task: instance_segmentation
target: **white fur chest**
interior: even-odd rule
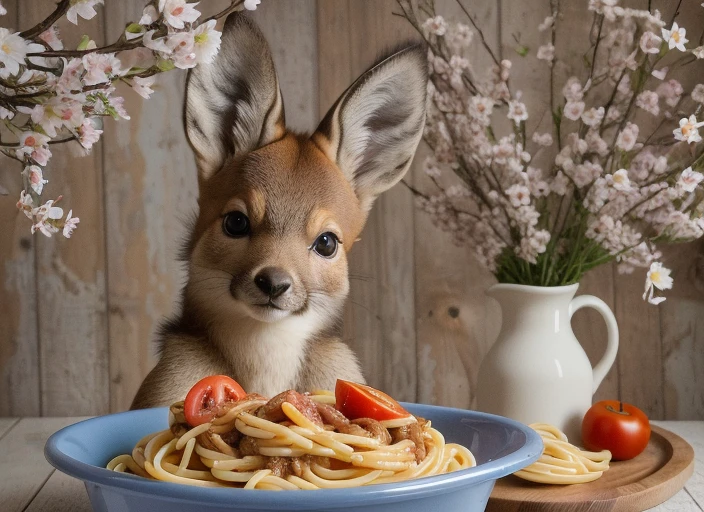
[[[220,348],[234,371],[234,377],[248,393],[255,392],[271,398],[284,390],[295,388],[300,371],[303,364],[308,341],[315,329],[310,319],[302,317],[291,317],[275,323],[266,323],[246,318],[241,319],[227,332],[220,331],[218,338]]]

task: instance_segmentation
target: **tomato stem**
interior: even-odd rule
[[[617,410],[613,407],[611,405],[607,405],[606,408],[609,411],[618,414],[628,416],[630,415],[630,413],[626,411],[624,411],[622,402],[619,402],[619,410]]]

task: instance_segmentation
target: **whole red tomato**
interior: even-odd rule
[[[606,400],[595,403],[585,414],[582,424],[582,440],[586,450],[597,451],[605,449],[611,451],[613,460],[627,460],[633,458],[642,452],[648,444],[651,432],[649,421],[646,415],[635,406],[615,400]]]

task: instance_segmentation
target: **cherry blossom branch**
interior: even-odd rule
[[[70,5],[70,0],[60,0],[55,10],[44,20],[33,27],[20,33],[20,37],[27,39],[32,39],[43,33],[53,25],[57,21],[64,16],[69,9]]]

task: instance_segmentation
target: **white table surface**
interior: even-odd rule
[[[43,450],[46,440],[54,432],[83,418],[0,418],[0,510],[6,512],[89,512],[91,508],[83,483],[55,470],[44,459]],[[696,459],[694,473],[683,489],[668,501],[650,510],[660,512],[704,512],[704,421],[663,421],[654,423],[676,433],[688,441],[694,448]]]

